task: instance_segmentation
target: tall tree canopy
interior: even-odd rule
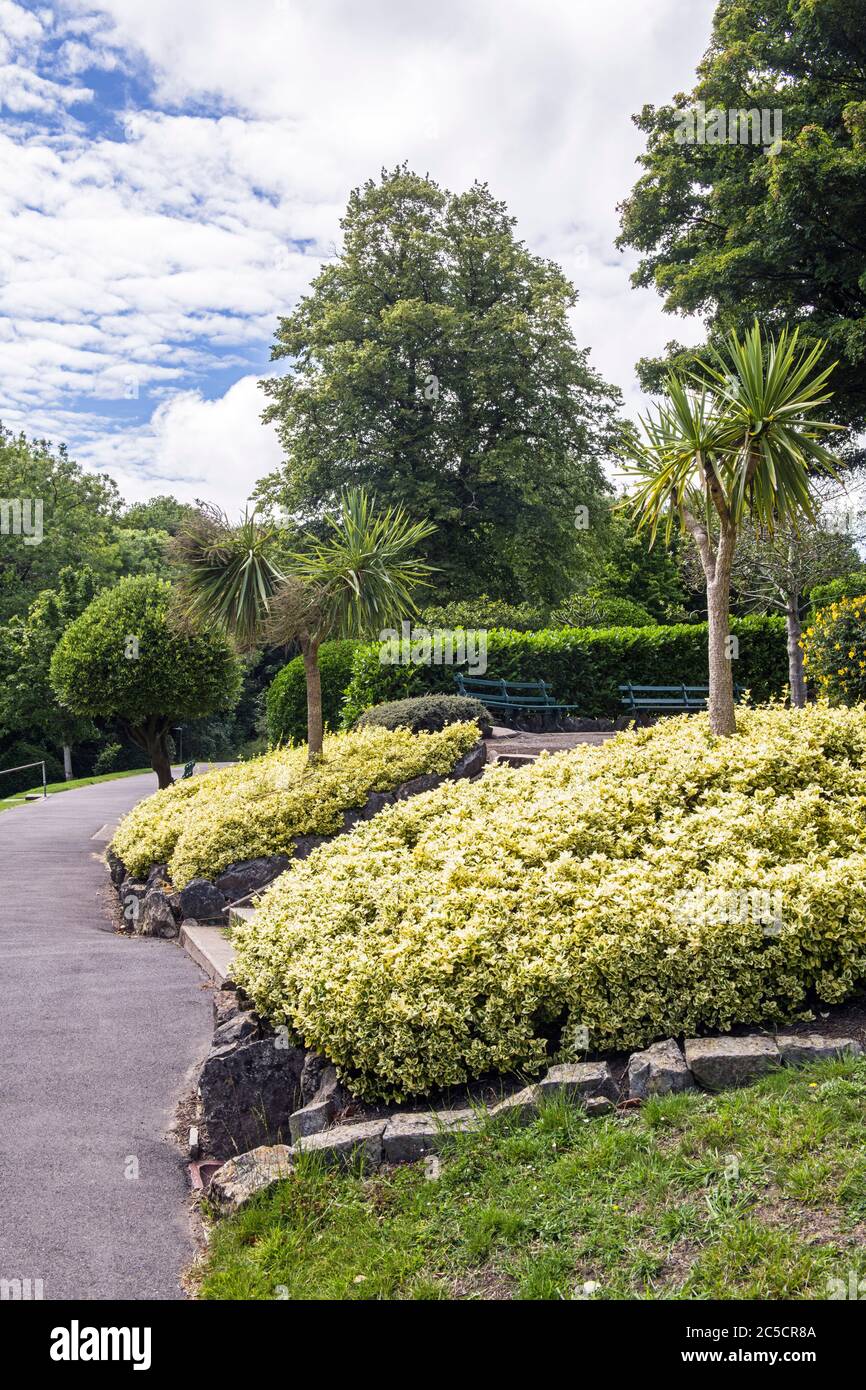
[[[261,499],[314,522],[345,487],[361,483],[386,504],[404,507],[411,518],[437,527],[424,546],[426,559],[438,568],[443,591],[552,599],[568,592],[579,565],[578,506],[597,512],[606,489],[601,463],[618,433],[619,394],[589,367],[587,351],[577,347],[567,316],[577,293],[556,265],[531,254],[515,236],[514,220],[483,184],[455,195],[402,166],[352,192],[343,222],[343,252],[322,270],[294,312],[280,321],[272,358],[290,362],[290,372],[263,383],[269,400],[264,419],[275,421],[286,456],[285,467],[260,485]]]
[[[0,498],[5,503],[15,502],[22,507],[26,523],[33,526],[34,534],[28,535],[18,526],[14,515],[6,505],[0,530],[0,622],[16,614],[22,617],[39,593],[56,585],[59,573],[66,566],[88,563],[98,572],[109,573],[112,567],[111,545],[119,502],[116,487],[107,476],[87,473],[68,457],[63,446],[54,451],[45,441],[29,441],[0,427]]]
[[[642,175],[622,208],[622,244],[643,253],[633,283],[658,288],[669,311],[704,314],[714,339],[732,328],[743,330],[756,315],[769,327],[801,326],[807,339],[826,339],[829,359],[838,358],[831,412],[836,421],[860,429],[866,422],[866,27],[863,0],[720,0],[714,19],[712,38],[691,94],[678,93],[669,106],[645,107],[635,121],[648,137]],[[781,112],[782,139],[776,153],[766,153],[763,145],[682,140],[682,115],[701,101],[709,112],[754,109]],[[657,390],[665,373],[660,363],[641,363],[644,386]],[[671,343],[671,357],[682,351]]]

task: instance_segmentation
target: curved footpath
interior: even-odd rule
[[[150,773],[61,793],[43,802],[0,810],[0,1280],[41,1280],[44,1299],[171,1299],[183,1297],[178,1275],[193,1253],[187,1214],[187,1184],[182,1151],[166,1138],[177,1100],[188,1089],[212,1036],[211,996],[201,972],[174,942],[114,934],[108,914],[103,830],[156,788]]]

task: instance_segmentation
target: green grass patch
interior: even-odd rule
[[[289,1177],[231,1219],[216,1224],[201,1276],[200,1297],[207,1299],[381,1300],[598,1299],[827,1299],[833,1279],[866,1278],[866,1059],[828,1062],[800,1070],[781,1070],[752,1087],[718,1096],[696,1093],[652,1100],[639,1110],[590,1121],[572,1104],[553,1102],[525,1129],[503,1119],[449,1140],[434,1178],[421,1162],[366,1175],[325,1169],[310,1157]]]

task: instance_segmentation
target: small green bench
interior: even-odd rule
[[[626,709],[634,712],[681,713],[706,709],[710,687],[684,684],[665,686],[643,685],[629,682],[618,686],[621,693],[621,705]],[[735,699],[739,698],[741,687],[734,686]]]
[[[521,682],[470,677],[458,672],[454,677],[459,694],[480,700],[489,710],[500,709],[517,713],[551,713],[577,710],[577,706],[557,702],[545,680]]]
[[[185,764],[181,780],[189,779],[193,774],[197,763],[193,760]]]

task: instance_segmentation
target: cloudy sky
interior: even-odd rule
[[[276,316],[289,309],[339,243],[338,222],[351,187],[402,160],[454,190],[484,178],[517,216],[519,233],[534,251],[559,261],[579,288],[574,329],[600,371],[623,389],[631,411],[641,403],[632,367],[673,337],[696,343],[702,328],[662,314],[656,294],[629,288],[633,259],[615,250],[616,203],[630,192],[641,142],[630,113],[688,87],[708,39],[714,0],[279,0],[70,0],[50,6],[0,0],[0,417],[7,426],[66,443],[82,464],[110,472],[129,501],[168,490],[187,500],[201,495],[235,510],[280,456],[272,428],[261,425],[258,378],[266,373]]]

